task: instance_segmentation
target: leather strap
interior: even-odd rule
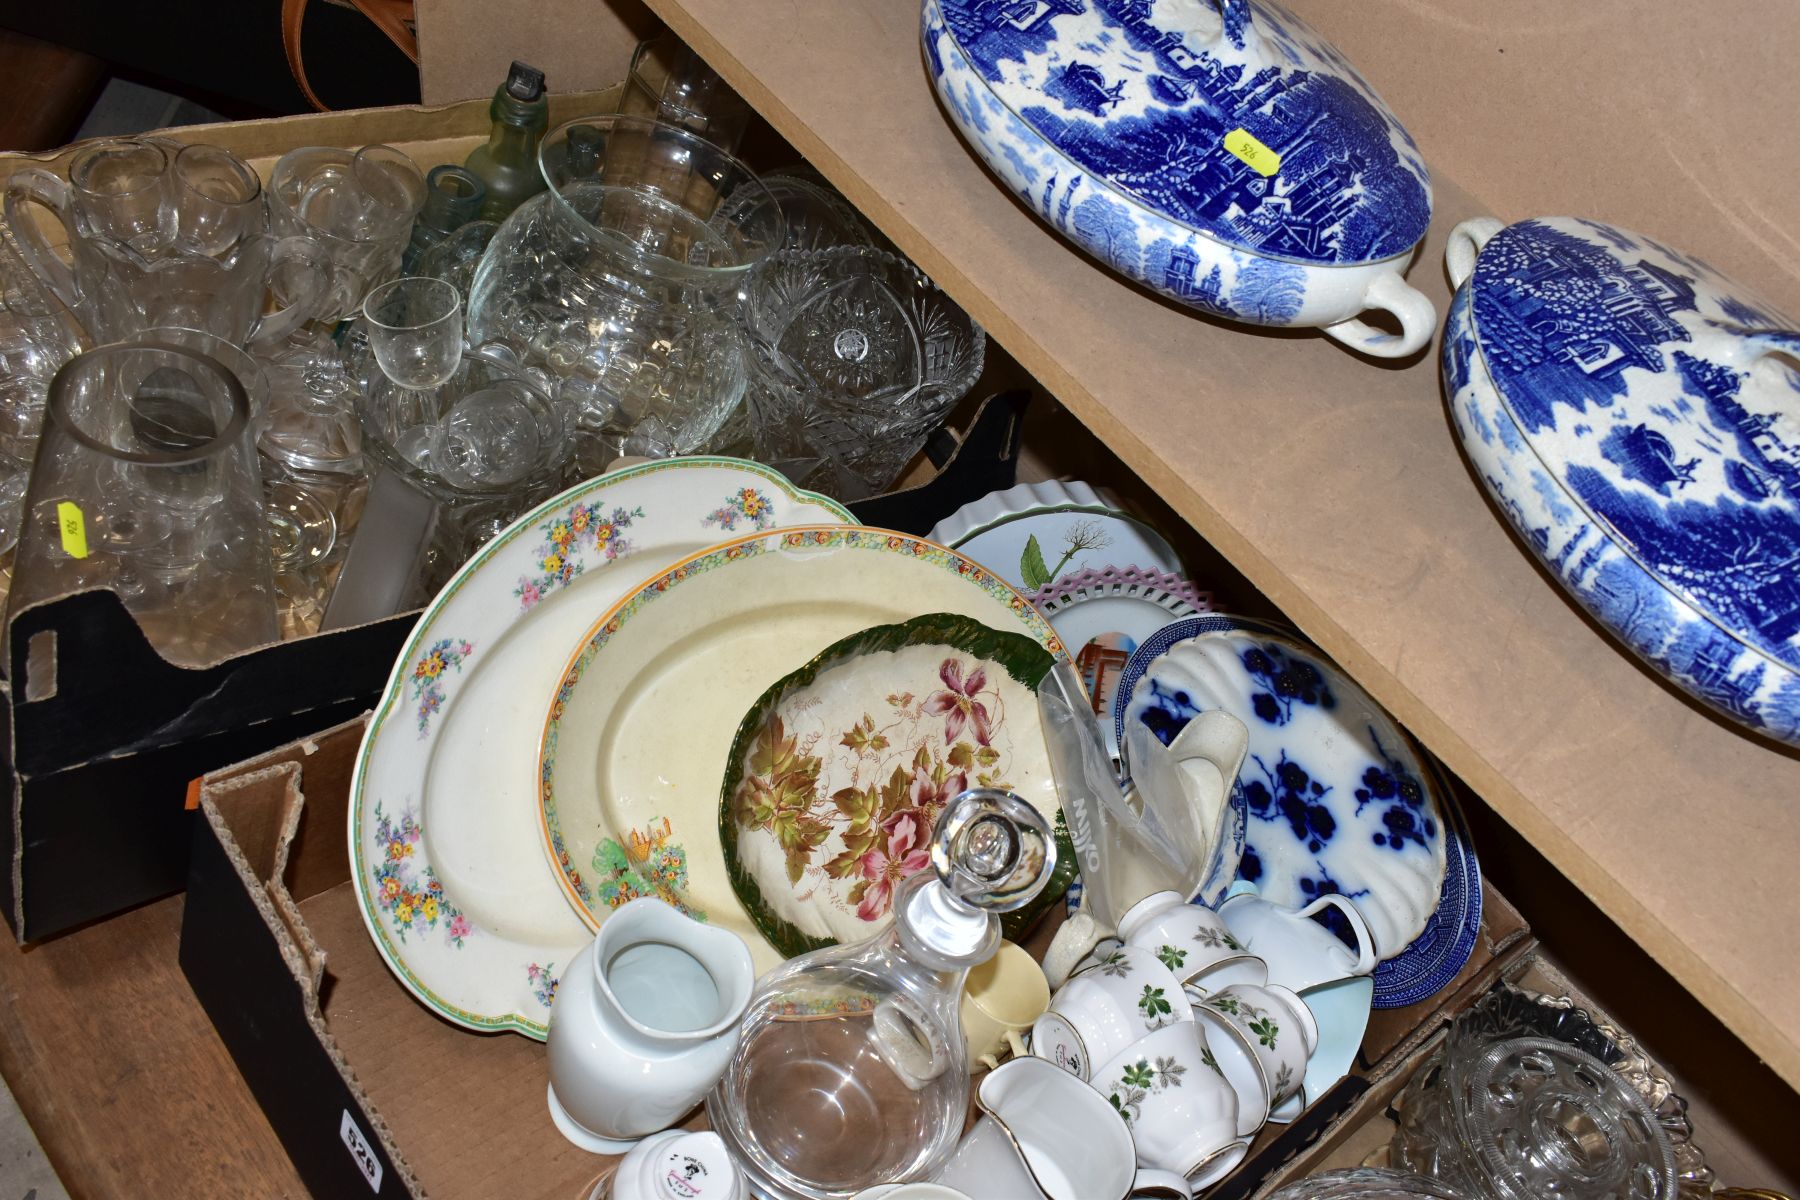
[[[417,41],[413,28],[414,7],[412,0],[350,0],[351,4],[377,27],[415,66],[419,60]],[[305,73],[302,50],[302,32],[308,0],[282,0],[282,37],[290,71],[307,101],[320,111],[327,111],[328,107],[314,92]]]

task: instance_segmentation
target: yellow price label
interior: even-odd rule
[[[1282,157],[1241,126],[1227,134],[1223,142],[1226,149],[1256,172],[1265,177],[1271,177],[1279,173]]]
[[[65,501],[59,503],[56,508],[62,549],[70,556],[77,559],[85,559],[89,552],[85,531],[84,513],[74,502]]]

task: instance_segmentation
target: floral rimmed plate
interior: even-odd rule
[[[1288,627],[1242,617],[1206,615],[1173,623],[1138,647],[1121,676],[1114,720],[1121,735],[1128,720],[1144,721],[1166,742],[1197,712],[1220,707],[1246,723],[1251,745],[1233,797],[1246,816],[1246,844],[1238,875],[1277,905],[1301,908],[1325,890],[1349,895],[1367,921],[1384,962],[1376,969],[1374,1004],[1381,1008],[1422,1000],[1454,976],[1472,953],[1480,919],[1480,871],[1449,787],[1387,714],[1319,651]]]
[[[952,613],[1029,637],[1055,657],[1064,653],[1054,632],[1023,596],[982,567],[939,545],[890,531],[853,527],[824,527],[753,536],[726,543],[677,564],[602,614],[569,663],[544,726],[540,765],[540,826],[543,842],[567,898],[593,927],[640,890],[616,887],[608,845],[635,846],[652,869],[641,877],[647,888],[695,917],[729,927],[745,938],[760,971],[782,960],[742,907],[731,885],[719,836],[719,797],[733,741],[745,714],[766,690],[848,634],[934,612]]]
[[[776,948],[787,955],[869,937],[890,923],[893,885],[929,864],[928,845],[937,817],[946,803],[968,787],[998,787],[1020,794],[1056,821],[1060,804],[1038,720],[1036,689],[1056,660],[1026,634],[998,630],[965,617],[940,613],[853,633],[768,689],[744,717],[731,747],[718,813],[719,834],[732,887],[751,919]],[[1003,919],[1011,936],[1026,930],[1060,894],[1075,871],[1073,847],[1059,826],[1059,865],[1038,901]]]
[[[537,842],[535,766],[544,712],[568,655],[600,611],[650,574],[732,533],[850,519],[836,502],[798,490],[765,467],[729,458],[688,458],[652,463],[603,476],[548,501],[513,524],[464,566],[426,610],[393,671],[360,750],[352,783],[349,828],[351,867],[364,920],[379,951],[401,982],[427,1006],[453,1022],[478,1030],[511,1029],[541,1039],[560,967],[592,936],[563,899]],[[629,840],[621,864],[624,879],[654,868]]]

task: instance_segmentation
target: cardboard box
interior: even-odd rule
[[[574,1198],[610,1164],[566,1143],[549,1119],[544,1100],[547,1076],[542,1045],[514,1034],[479,1035],[449,1025],[415,1001],[392,976],[371,943],[347,872],[348,788],[363,726],[355,720],[208,777],[202,784],[180,948],[180,966],[309,1187],[319,1197],[381,1196]],[[1255,1195],[1271,1171],[1312,1160],[1312,1144],[1336,1145],[1346,1125],[1367,1119],[1370,1089],[1385,1085],[1441,1022],[1531,949],[1531,937],[1512,905],[1491,888],[1485,895],[1484,938],[1460,979],[1428,1004],[1377,1014],[1355,1073],[1290,1127],[1266,1129],[1243,1167],[1209,1195],[1229,1200]],[[1041,949],[1054,925],[1046,921],[1032,942]]]
[[[0,823],[0,852],[11,866],[9,886],[0,889],[0,909],[20,940],[37,940],[183,886],[190,833],[190,786],[201,775],[362,711],[377,697],[414,617],[408,613],[354,628],[263,647],[200,670],[172,666],[152,649],[115,594],[97,590],[57,599],[14,614],[0,694],[0,763],[11,799],[12,820]],[[267,176],[279,154],[303,145],[392,143],[426,164],[460,159],[486,135],[486,103],[465,103],[437,109],[397,108],[183,128],[171,134],[183,141],[226,145]],[[76,148],[68,147],[45,155],[0,155],[0,184],[26,164],[65,174]],[[614,93],[558,97],[552,107],[572,115],[611,105]],[[65,241],[60,226],[44,225],[53,246]]]

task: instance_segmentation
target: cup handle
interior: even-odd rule
[[[1362,308],[1386,311],[1398,318],[1403,330],[1397,335],[1385,332],[1356,317],[1323,327],[1322,332],[1352,349],[1376,358],[1400,358],[1411,354],[1427,345],[1437,327],[1437,313],[1430,299],[1406,282],[1398,273],[1385,273],[1374,279],[1364,294]]]
[[[69,186],[60,178],[40,168],[25,168],[13,174],[5,186],[4,219],[16,234],[20,250],[28,265],[64,305],[73,310],[78,307],[79,297],[72,271],[53,251],[33,217],[24,210],[27,203],[36,203],[51,210],[69,235],[73,236]]]
[[[1342,913],[1350,925],[1357,942],[1357,956],[1355,964],[1350,973],[1359,976],[1371,973],[1379,961],[1373,937],[1364,917],[1349,899],[1336,893],[1327,893],[1298,911],[1296,915],[1300,917],[1310,917],[1326,907],[1335,907]]]
[[[1075,966],[1109,935],[1107,930],[1086,911],[1078,911],[1058,929],[1043,959],[1043,970],[1052,989],[1062,986]]]
[[[298,271],[301,282],[286,299],[284,306],[261,317],[256,325],[249,344],[254,348],[266,348],[278,342],[319,314],[330,282],[330,273],[321,253],[307,237],[283,237],[274,249],[268,270],[269,279],[285,269]]]
[[[1491,217],[1476,217],[1460,223],[1450,233],[1445,252],[1446,271],[1453,289],[1460,288],[1473,272],[1478,255],[1488,242],[1504,228],[1503,222]]]
[[[1192,1200],[1192,1189],[1184,1177],[1171,1171],[1155,1169],[1141,1169],[1136,1172],[1130,1195],[1133,1199],[1154,1197],[1158,1200]]]

